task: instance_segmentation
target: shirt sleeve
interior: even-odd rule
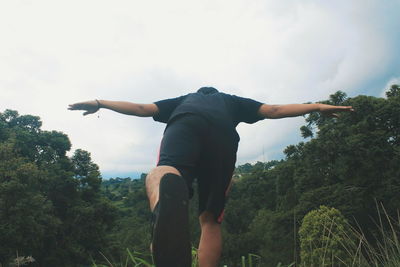
[[[259,108],[264,104],[260,102],[249,98],[238,97],[238,96],[233,95],[233,97],[235,105],[235,115],[237,123],[243,122],[252,124],[260,120],[264,119],[263,117],[259,115],[258,110],[259,112]]]
[[[153,119],[158,122],[167,123],[171,115],[177,106],[181,104],[183,100],[186,96],[179,96],[181,97],[167,99],[154,102],[154,104],[156,104],[158,108],[158,112],[157,114],[153,116]]]

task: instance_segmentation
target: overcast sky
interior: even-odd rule
[[[89,151],[105,177],[114,176],[134,176],[138,172],[148,172],[155,164],[164,125],[147,118],[137,118],[102,110],[99,115],[82,116],[80,112],[67,110],[68,104],[93,99],[123,100],[141,103],[147,103],[192,92],[203,86],[213,86],[224,92],[252,98],[269,104],[300,103],[323,100],[338,90],[345,91],[350,97],[362,94],[381,96],[391,83],[400,83],[400,0],[338,0],[334,1],[290,0],[231,0],[227,1],[215,0],[200,1],[180,0],[159,1],[117,0],[113,1],[97,0],[0,0],[0,112],[10,108],[22,114],[40,115],[44,129],[62,131],[68,135],[75,149],[80,148]],[[304,122],[304,117],[278,120],[265,120],[253,125],[241,124],[238,128],[241,138],[237,164],[282,158],[285,146],[301,141],[299,128]]]

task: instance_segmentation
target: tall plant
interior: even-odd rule
[[[300,250],[301,262],[301,266],[311,267],[338,266],[346,266],[351,262],[351,258],[345,249],[345,243],[349,240],[345,238],[346,236],[346,231],[348,223],[341,213],[337,209],[324,206],[320,206],[320,208],[309,212],[304,218],[301,226],[299,230],[300,242],[301,252]]]

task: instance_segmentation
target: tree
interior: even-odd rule
[[[16,252],[23,256],[28,256],[32,255],[36,258],[43,253],[44,247],[44,241],[56,235],[57,229],[61,222],[58,218],[54,217],[52,211],[53,207],[51,202],[46,201],[46,196],[39,191],[40,183],[39,185],[40,178],[43,173],[34,164],[19,156],[15,152],[15,148],[12,142],[0,143],[0,263],[6,266],[11,258],[16,258]]]
[[[347,220],[343,216],[337,209],[324,206],[320,206],[319,210],[313,210],[306,215],[303,220],[299,230],[301,253],[301,266],[308,267],[325,267],[348,266],[352,260],[346,250],[346,243],[349,235],[347,230],[348,226]]]
[[[66,134],[55,131],[42,131],[40,117],[29,115],[20,116],[17,111],[7,110],[0,114],[0,263],[7,266],[17,251],[20,256],[32,256],[40,266],[73,266],[90,263],[90,254],[95,258],[100,256],[98,251],[105,250],[108,241],[106,235],[113,225],[115,216],[115,209],[100,193],[100,187],[101,179],[98,166],[91,161],[90,153],[78,149],[71,160],[65,154],[72,146]]]
[[[386,93],[387,98],[391,98],[400,97],[400,86],[396,84],[392,85],[391,87]]]
[[[299,227],[302,219],[306,214],[322,205],[334,207],[340,210],[353,226],[358,224],[370,242],[374,243],[373,235],[377,230],[374,221],[380,220],[370,207],[375,207],[375,201],[383,203],[390,217],[395,217],[400,203],[400,135],[400,107],[399,86],[392,86],[385,98],[366,96],[358,96],[350,99],[342,92],[337,92],[321,103],[347,105],[352,105],[356,111],[351,113],[342,113],[339,118],[322,117],[319,113],[313,113],[306,117],[306,125],[302,127],[303,136],[311,139],[286,147],[285,152],[286,158],[270,169],[261,170],[255,168],[242,174],[240,178],[235,180],[227,207],[224,226],[225,238],[230,242],[225,246],[230,256],[251,252],[258,253],[269,262],[274,262],[277,258],[288,263],[294,258],[284,249],[275,249],[281,241],[291,248],[298,241],[288,236],[295,236],[292,230]],[[266,186],[266,176],[271,182]],[[235,244],[236,239],[242,241]],[[278,237],[284,238],[277,241]]]
[[[79,188],[82,194],[82,197],[87,200],[94,197],[95,198],[100,191],[101,180],[99,168],[96,164],[92,162],[90,153],[81,149],[77,149],[71,159],[73,164],[74,176],[79,182]]]

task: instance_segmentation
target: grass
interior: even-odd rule
[[[101,254],[106,262],[107,262],[107,265],[103,264],[96,264],[93,260],[93,264],[92,267],[128,267],[132,266],[137,267],[141,266],[146,267],[152,267],[156,266],[154,264],[149,262],[144,259],[145,255],[142,253],[134,251],[132,253],[128,248],[126,251],[127,253],[125,261],[121,263],[112,263],[102,252]]]
[[[398,210],[397,218],[393,218],[389,216],[383,205],[377,205],[378,215],[378,221],[376,224],[378,231],[372,244],[366,237],[359,226],[358,229],[348,225],[349,233],[343,233],[341,237],[343,240],[342,245],[346,253],[351,257],[351,262],[345,262],[336,256],[336,261],[330,267],[342,266],[345,267],[400,267],[400,215]],[[128,267],[132,266],[155,267],[154,263],[143,260],[147,255],[137,252],[132,252],[127,248],[126,260],[122,263],[112,263],[103,255],[107,264],[97,264],[93,262],[92,267]],[[241,257],[240,267],[261,267],[261,257],[254,254],[249,254]],[[197,249],[193,248],[192,253],[193,258],[192,267],[198,267]],[[294,267],[295,263],[283,266],[280,262],[276,267]],[[300,264],[299,266],[306,267],[321,267],[319,266],[305,266]],[[322,257],[320,261],[323,264],[326,260]],[[332,238],[336,237],[332,233]],[[230,267],[226,265],[222,267]]]
[[[377,203],[378,217],[379,222],[375,222],[379,231],[375,236],[376,245],[371,244],[367,239],[364,233],[360,230],[352,228],[352,230],[357,242],[354,242],[352,247],[348,247],[347,251],[352,254],[353,262],[351,266],[374,267],[400,267],[400,244],[399,240],[400,232],[400,215],[398,210],[397,218],[391,218],[381,203],[380,207]]]
[[[332,233],[329,226],[324,229],[331,233],[330,234],[329,238],[338,240],[342,240],[340,244],[345,252],[346,254],[346,259],[349,255],[350,262],[335,255],[333,255],[331,259],[323,258],[326,256],[322,256],[318,261],[318,265],[308,266],[301,264],[299,265],[303,267],[321,267],[319,266],[335,267],[339,266],[344,267],[400,267],[400,243],[399,239],[400,233],[400,214],[398,213],[396,218],[390,217],[381,203],[380,207],[377,203],[378,218],[378,222],[375,222],[378,231],[374,236],[373,240],[367,238],[360,227],[357,228],[347,225],[348,233]],[[327,265],[326,262],[332,262],[332,264]]]
[[[127,248],[127,254],[125,262],[121,263],[111,263],[109,259],[104,255],[102,255],[107,263],[107,265],[103,264],[96,264],[94,261],[92,267],[132,267],[130,266],[137,267],[156,267],[151,261],[151,263],[143,259],[145,255],[141,253],[137,252],[132,252]],[[261,257],[255,254],[248,254],[248,257],[242,256],[241,259],[241,267],[261,267]],[[194,247],[192,250],[192,267],[198,267],[198,262],[197,251]],[[276,267],[294,267],[294,263],[287,265],[282,265],[280,262]],[[222,267],[228,267],[226,264]]]

